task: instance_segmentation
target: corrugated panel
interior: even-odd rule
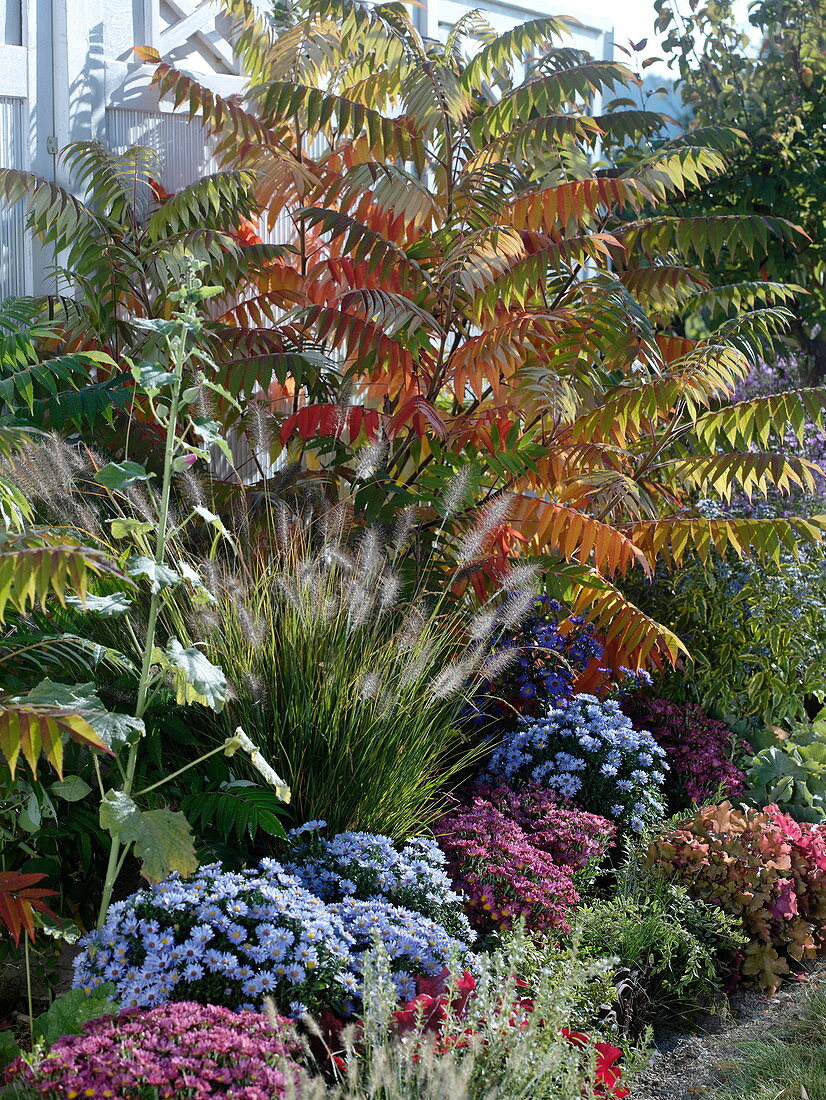
[[[25,293],[25,267],[23,210],[19,205],[12,209],[0,207],[0,298]],[[0,96],[0,167],[19,168],[23,167],[23,102],[18,99]]]
[[[216,171],[217,167],[204,129],[196,122],[191,121],[185,116],[166,113],[118,109],[107,109],[106,114],[106,142],[114,152],[123,153],[131,144],[153,148],[158,154],[160,162],[159,182],[169,191],[175,191],[195,181],[203,175]]]
[[[220,168],[213,154],[204,128],[184,115],[110,108],[106,111],[106,138],[108,146],[115,152],[123,153],[130,145],[138,145],[154,149],[159,155],[159,182],[171,193]],[[271,233],[262,225],[261,236],[270,243],[286,243],[293,234],[292,222],[282,213]]]

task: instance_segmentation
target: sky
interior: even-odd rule
[[[644,53],[653,56],[661,55],[657,47],[658,37],[654,31],[655,12],[653,0],[568,0],[564,2],[557,0],[552,6],[562,14],[570,14],[585,21],[589,16],[614,26],[615,44],[627,47],[629,39],[636,42],[644,38],[649,38]],[[748,30],[747,17],[748,0],[736,0],[735,9],[744,28]],[[678,7],[683,3],[687,6],[687,0],[674,0]],[[656,71],[665,73],[665,66],[657,66]],[[624,56],[618,51],[618,60]]]

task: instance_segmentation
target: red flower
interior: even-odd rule
[[[593,1045],[596,1052],[596,1083],[598,1091],[594,1094],[598,1097],[614,1100],[621,1100],[629,1095],[629,1090],[620,1086],[623,1070],[616,1064],[623,1056],[622,1050],[606,1042],[598,1042]],[[575,1032],[563,1027],[560,1032],[573,1046],[584,1048],[592,1041],[586,1033]]]
[[[446,997],[435,997],[425,994],[420,994],[392,1014],[398,1032],[403,1033],[415,1029],[419,1031],[432,1030],[438,1030],[441,1023],[447,1016]]]
[[[594,1044],[597,1053],[596,1070],[596,1080],[598,1084],[610,1090],[607,1095],[618,1099],[629,1096],[629,1090],[617,1087],[622,1077],[622,1070],[616,1064],[623,1056],[622,1050],[605,1041]]]

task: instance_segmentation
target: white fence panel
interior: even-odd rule
[[[23,208],[19,205],[13,208],[0,207],[0,298],[24,293],[26,264],[23,222],[24,218]],[[24,159],[23,100],[0,95],[0,168],[23,168]]]

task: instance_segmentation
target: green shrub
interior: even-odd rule
[[[666,676],[657,681],[657,694],[679,703],[699,703],[706,711],[730,724],[735,731],[749,733],[760,727],[805,718],[805,696],[826,702],[826,557],[821,550],[802,549],[799,562],[787,556],[772,566],[745,561],[725,561],[713,555],[705,564],[696,558],[685,563],[676,574],[659,573],[654,585],[641,589],[637,596],[645,611],[674,629],[692,655],[681,676]]]
[[[632,858],[621,872],[616,892],[609,899],[596,901],[580,909],[576,926],[580,951],[587,956],[609,956],[617,959],[621,967],[627,969],[640,996],[634,998],[632,1019],[626,1021],[631,1034],[640,1034],[647,1024],[666,1018],[689,1017],[717,1000],[731,970],[736,952],[746,944],[738,920],[709,903],[692,898],[687,889],[664,878],[661,874],[644,869]]]
[[[748,765],[747,774],[749,785],[748,796],[758,805],[777,803],[798,821],[819,822],[826,818],[826,707],[814,720],[792,723],[789,731],[770,728],[752,739],[759,750]]]
[[[693,898],[703,900],[738,918],[749,940],[743,954],[742,973],[772,992],[790,971],[789,962],[813,956],[823,944],[826,931],[826,826],[801,825],[772,805],[764,811],[736,809],[725,802],[702,809],[692,818],[660,835],[649,846],[645,862],[684,885]]]

